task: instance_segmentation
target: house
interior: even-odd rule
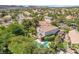
[[[39,27],[37,27],[37,35],[38,37],[42,36],[43,37],[47,35],[55,34],[59,31],[58,27],[56,27],[52,25],[50,25],[52,24],[48,22],[44,20],[45,21],[39,21]]]
[[[65,17],[67,18],[65,19],[74,19],[74,16],[69,15]]]
[[[69,48],[68,47],[66,54],[75,54],[75,51]]]
[[[34,18],[29,16],[25,18],[28,20],[28,19],[31,20]]]
[[[25,18],[23,14],[18,14],[17,19],[18,23],[21,24]]]
[[[79,32],[78,31],[74,29],[74,30],[69,31],[68,35],[69,35],[71,43],[72,44],[79,44]]]
[[[25,18],[23,14],[18,14],[18,18],[20,19],[24,19]]]
[[[3,22],[7,23],[8,22],[12,20],[12,19],[11,15],[7,15],[3,17]]]
[[[33,9],[34,14],[35,13],[39,11],[37,9]]]
[[[52,17],[45,16],[44,19],[46,21],[50,23],[51,23],[51,21]]]
[[[31,13],[27,11],[24,11],[23,14],[27,16],[31,15]]]
[[[0,24],[6,27],[12,23],[12,19],[11,15],[7,15],[2,18],[0,18]]]

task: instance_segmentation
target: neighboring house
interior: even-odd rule
[[[11,15],[7,15],[3,17],[3,22],[7,23],[11,21],[12,21],[12,16]]]
[[[75,51],[69,48],[68,47],[66,54],[75,54]]]
[[[65,19],[74,19],[76,17],[74,17],[70,15],[69,15],[65,17],[67,18]]]
[[[18,14],[17,19],[18,23],[21,24],[25,18],[23,14]]]
[[[60,23],[59,26],[59,28],[63,29],[68,28],[70,27],[68,25],[64,23]]]
[[[31,15],[31,13],[27,11],[24,11],[23,14],[27,16]]]
[[[35,13],[39,11],[36,9],[32,11]]]
[[[46,21],[50,23],[51,23],[51,21],[52,17],[45,16],[44,19]]]
[[[28,19],[31,20],[34,18],[29,16],[25,18],[28,20]]]
[[[0,24],[6,27],[10,24],[12,23],[12,17],[9,15],[7,15],[2,18],[0,18]]]
[[[46,21],[39,21],[39,27],[37,27],[37,36],[39,36],[40,35],[44,37],[46,35],[56,34],[59,30],[58,28],[52,25],[48,22]]]
[[[76,30],[72,30],[68,32],[70,33],[68,34],[70,38],[71,44],[79,44],[79,32]]]

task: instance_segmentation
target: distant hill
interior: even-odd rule
[[[25,5],[24,6],[22,5],[0,5],[0,10],[7,9],[15,9],[28,8],[79,8],[79,6],[77,6],[71,5],[73,6],[65,5],[67,6],[63,5],[52,5],[44,6],[40,6],[28,5],[29,6]]]
[[[15,9],[22,8],[26,8],[24,6],[20,6],[14,5],[0,5],[0,9]]]
[[[31,7],[31,5],[27,7],[32,8],[73,8],[77,7],[78,9],[79,6],[71,5],[72,6],[68,5],[54,5],[42,6],[34,6],[32,5]]]

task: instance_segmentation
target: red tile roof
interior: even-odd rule
[[[47,32],[52,30],[56,28],[58,28],[45,21],[39,21],[39,24],[42,31]]]

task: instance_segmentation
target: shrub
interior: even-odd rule
[[[49,36],[45,36],[44,39],[46,41],[53,41],[55,39],[55,35],[51,35]]]

